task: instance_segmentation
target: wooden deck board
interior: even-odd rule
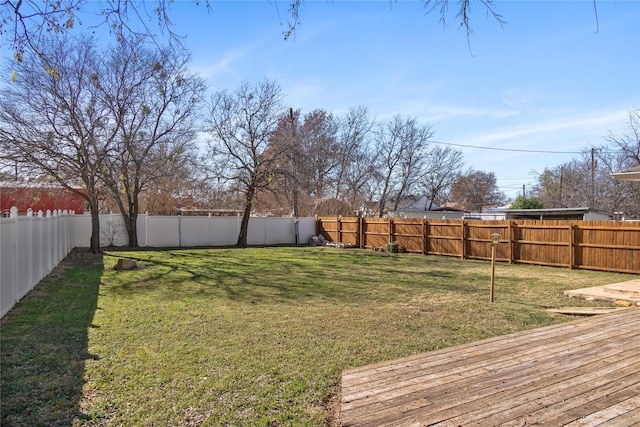
[[[343,426],[510,425],[599,425],[634,425],[640,402],[640,309],[630,309],[559,325],[532,330],[344,371],[342,378],[342,400],[340,421]]]

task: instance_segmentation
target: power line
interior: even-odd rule
[[[562,151],[540,150],[531,150],[519,149],[501,148],[480,146],[461,144],[450,143],[438,141],[430,140],[429,142],[436,144],[459,147],[490,150],[500,151],[517,152],[531,153],[552,154],[582,154],[586,151]]]

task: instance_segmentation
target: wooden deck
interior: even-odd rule
[[[455,426],[466,425],[489,426],[567,426],[640,426],[640,309],[630,309],[614,313],[600,315],[559,325],[532,330],[382,363],[344,371],[342,377],[342,398],[340,420],[342,426]]]

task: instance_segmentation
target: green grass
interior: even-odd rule
[[[564,290],[623,281],[636,276],[516,265],[496,265],[496,303],[489,304],[490,263],[408,254],[392,255],[354,249],[277,247],[269,248],[113,252],[101,257],[86,255],[72,261],[73,267],[44,281],[2,320],[2,425],[30,426],[35,425],[145,425],[320,426],[334,423],[341,370],[349,368],[573,319],[567,316],[548,314],[544,308],[572,305],[607,305],[563,297]],[[143,269],[120,272],[111,270],[118,257],[134,259]]]

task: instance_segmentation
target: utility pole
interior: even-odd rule
[[[296,246],[299,242],[299,226],[298,211],[297,188],[297,173],[296,156],[295,131],[295,126],[293,110],[294,109],[290,108],[290,116],[292,128],[292,133],[291,156],[293,168],[293,193],[294,215],[295,239]]]
[[[560,207],[565,207],[564,203],[563,202],[563,183],[564,167],[565,166],[561,165],[560,176],[560,198],[559,202]]]
[[[591,150],[591,200],[590,205],[589,207],[593,208],[595,203],[595,148],[592,147]]]
[[[522,194],[523,198],[526,198],[526,194],[525,189],[526,184],[523,184],[522,189]]]

